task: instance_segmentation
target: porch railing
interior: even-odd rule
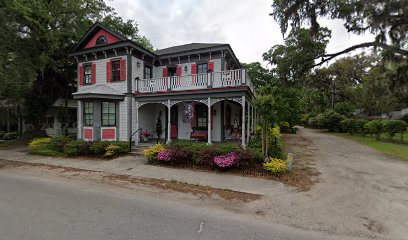
[[[236,86],[248,86],[252,92],[254,92],[254,88],[251,80],[248,75],[246,69],[237,69],[235,70],[231,70],[219,72],[215,72],[202,74],[196,74],[180,76],[162,77],[161,78],[136,80],[136,84],[137,88],[136,91],[145,93],[148,92],[176,91],[189,90],[211,88],[233,87]]]

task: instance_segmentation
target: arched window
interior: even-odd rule
[[[98,38],[96,42],[96,46],[99,46],[108,44],[107,40],[105,36],[102,36],[98,37]]]

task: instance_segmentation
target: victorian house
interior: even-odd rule
[[[193,43],[158,50],[151,52],[114,31],[96,23],[73,49],[71,54],[78,62],[78,89],[73,95],[78,102],[77,112],[78,126],[77,138],[85,140],[102,141],[120,140],[125,141],[133,140],[137,144],[141,141],[140,132],[151,133],[150,138],[158,138],[156,130],[161,128],[162,132],[159,137],[164,138],[169,142],[176,139],[200,140],[208,143],[235,140],[245,146],[248,141],[250,134],[254,132],[256,111],[253,106],[254,89],[245,68],[243,69],[229,44]]]

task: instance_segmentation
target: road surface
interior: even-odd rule
[[[339,238],[310,231],[305,231],[265,221],[260,217],[256,218],[242,214],[236,214],[213,207],[194,206],[181,201],[166,200],[166,195],[161,195],[140,191],[125,190],[106,185],[41,176],[37,176],[3,169],[0,173],[0,239],[8,240],[39,239],[77,240],[93,239],[97,240],[126,239],[213,239],[304,239],[349,239]]]

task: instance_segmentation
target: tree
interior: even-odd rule
[[[408,11],[408,2],[399,0],[390,0],[386,1],[380,0],[373,0],[369,1],[361,0],[356,0],[352,1],[346,0],[340,0],[336,1],[328,0],[274,0],[272,6],[273,10],[270,15],[279,23],[283,36],[289,30],[289,34],[295,32],[299,27],[306,26],[310,28],[312,34],[318,35],[321,24],[318,22],[325,18],[344,20],[344,26],[350,33],[361,34],[368,31],[375,35],[375,40],[370,42],[366,42],[349,47],[341,51],[334,53],[323,53],[313,59],[320,59],[320,61],[311,67],[318,66],[340,55],[362,48],[372,47],[381,49],[393,55],[408,56],[408,49],[406,43],[408,28],[408,18],[406,18]],[[289,29],[289,23],[291,28]]]
[[[136,22],[132,20],[124,21],[111,7],[107,6],[103,0],[75,0],[57,1],[35,0],[12,0],[0,2],[0,26],[2,30],[2,38],[0,38],[0,75],[2,83],[0,89],[0,96],[1,100],[15,101],[13,98],[25,99],[25,106],[27,118],[34,126],[38,128],[48,110],[58,97],[68,98],[75,86],[76,70],[76,62],[67,56],[73,47],[91,26],[94,23],[99,21],[108,27],[116,30],[130,39],[134,39],[142,46],[152,49],[150,42],[144,37],[139,36]]]
[[[272,81],[273,76],[271,75],[270,70],[265,68],[258,62],[254,62],[252,63],[242,63],[242,66],[247,69],[248,73],[249,76],[256,89],[257,89],[271,81]]]
[[[286,82],[295,82],[303,78],[308,70],[313,66],[315,58],[323,54],[330,37],[331,33],[327,28],[320,28],[317,34],[313,35],[309,29],[299,28],[289,34],[287,38],[285,38],[283,45],[275,45],[267,52],[263,54],[264,60],[269,62],[273,68],[272,72],[274,76],[281,81]]]

